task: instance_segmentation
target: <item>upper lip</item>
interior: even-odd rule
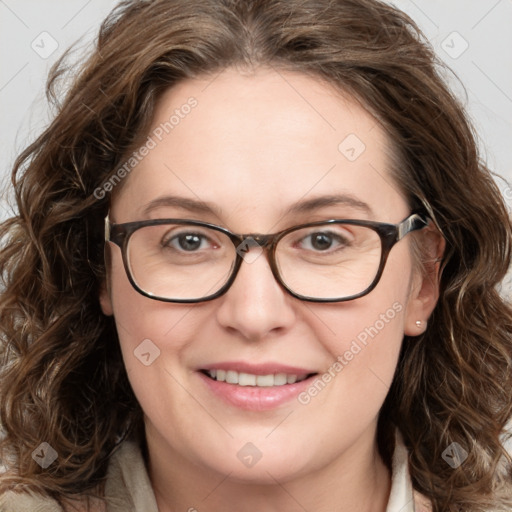
[[[200,370],[210,370],[219,369],[228,371],[231,370],[240,373],[244,373],[256,375],[266,375],[282,373],[289,375],[304,375],[317,373],[315,370],[301,367],[297,367],[270,362],[258,364],[236,361],[232,361],[230,362],[221,362],[209,364],[201,367]]]

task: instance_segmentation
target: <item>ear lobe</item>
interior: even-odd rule
[[[404,333],[409,336],[416,336],[422,334],[426,329],[428,319],[435,307],[439,297],[439,289],[441,273],[441,262],[446,246],[446,242],[444,238],[434,225],[425,229],[422,234],[424,238],[419,244],[424,255],[422,269],[419,269],[413,279],[405,320],[405,329]]]

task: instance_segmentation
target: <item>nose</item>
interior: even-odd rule
[[[219,304],[216,314],[218,322],[227,330],[238,333],[241,337],[248,341],[255,341],[286,332],[296,322],[296,315],[293,303],[298,300],[287,293],[275,279],[264,251],[257,247],[252,247],[246,254],[236,277],[228,291],[222,296],[218,298]]]

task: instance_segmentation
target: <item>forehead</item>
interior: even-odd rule
[[[395,221],[382,215],[392,216],[395,210],[398,217],[407,212],[405,202],[389,171],[390,143],[380,124],[352,98],[318,79],[296,72],[260,69],[250,74],[228,69],[217,75],[184,81],[166,91],[158,101],[145,143],[151,147],[130,172],[114,208],[125,209],[130,205],[129,219],[121,212],[124,221],[140,218],[147,204],[163,194],[177,195],[218,205],[219,213],[231,219],[250,220],[257,214],[264,228],[289,205],[300,200],[333,193],[350,195],[370,204],[382,220]]]

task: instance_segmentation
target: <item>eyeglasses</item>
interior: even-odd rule
[[[422,229],[428,225],[429,217],[422,213],[413,213],[397,225],[393,224],[362,220],[335,219],[308,223],[292,227],[274,234],[235,234],[222,227],[201,221],[178,219],[159,219],[117,224],[110,222],[108,215],[105,219],[105,241],[110,241],[121,248],[124,267],[132,287],[144,296],[164,302],[193,303],[215,299],[225,293],[233,283],[243,261],[250,263],[265,250],[274,277],[287,292],[298,299],[314,302],[342,302],[362,297],[374,289],[381,278],[389,253],[393,246],[411,232]]]

